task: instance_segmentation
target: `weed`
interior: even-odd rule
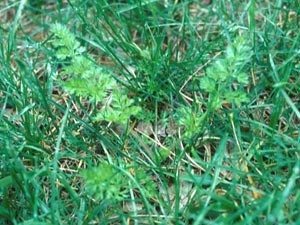
[[[295,225],[300,223],[299,162],[300,81],[299,76],[299,1],[256,1],[216,0],[206,4],[196,1],[136,1],[79,0],[59,1],[19,1],[7,0],[0,3],[0,224],[28,225],[33,224],[204,224],[286,224]]]

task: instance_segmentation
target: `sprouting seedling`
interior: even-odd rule
[[[249,100],[244,90],[244,86],[249,84],[247,73],[244,72],[245,65],[247,65],[251,59],[252,55],[252,51],[243,37],[240,37],[235,40],[233,44],[228,46],[225,52],[225,57],[214,62],[211,66],[207,68],[206,76],[200,79],[200,85],[201,89],[209,94],[209,100],[208,104],[211,109],[214,110],[221,108],[223,103],[229,103],[237,105],[238,107]]]
[[[121,124],[126,124],[131,116],[137,115],[140,111],[140,107],[134,105],[134,101],[128,98],[124,89],[124,88],[117,84],[112,74],[108,69],[98,65],[92,60],[92,58],[80,44],[76,39],[75,35],[69,31],[66,27],[60,24],[56,24],[52,26],[51,31],[54,35],[51,42],[56,51],[56,57],[60,60],[62,60],[63,66],[61,75],[65,75],[66,79],[62,83],[65,90],[72,94],[83,97],[95,102],[100,103],[104,106],[95,117],[96,121],[104,120]],[[104,103],[109,94],[112,99],[108,104]]]
[[[95,167],[94,167],[81,171],[81,177],[84,179],[86,192],[93,198],[96,200],[110,199],[111,200],[122,200],[126,195],[127,189],[126,191],[127,181],[112,165],[106,163],[102,163]]]
[[[73,58],[74,56],[79,55],[85,51],[84,47],[80,47],[80,44],[76,39],[73,33],[72,33],[64,26],[60,24],[57,23],[53,25],[52,24],[51,31],[54,35],[54,38],[51,40],[52,44],[56,49],[56,57],[63,60],[69,57],[69,58]]]
[[[206,105],[207,106],[205,112],[198,112],[187,106],[181,106],[177,111],[177,116],[178,118],[177,123],[184,128],[183,137],[189,139],[194,135],[203,131],[205,121],[210,115],[212,113],[222,108],[224,103],[229,103],[238,107],[249,101],[247,94],[244,89],[244,86],[249,84],[248,76],[245,71],[245,67],[251,59],[252,55],[251,49],[243,37],[239,37],[230,45],[226,49],[224,57],[217,60],[210,66],[206,69],[206,75],[200,79],[200,84],[201,92],[207,94],[208,98]]]
[[[202,125],[205,119],[206,115],[205,113],[201,113],[196,111],[191,107],[187,106],[183,106],[178,109],[176,114],[178,126],[179,125],[183,127],[184,127],[183,137],[184,139],[188,139],[192,137],[196,134],[200,132],[201,132],[202,128],[203,128]]]

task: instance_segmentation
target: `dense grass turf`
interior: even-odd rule
[[[0,2],[0,209],[0,224],[38,225],[57,224],[238,224],[300,224],[300,75],[300,4],[299,0],[249,1],[228,0],[200,1],[160,1],[154,0],[136,1],[76,0],[64,1],[6,0]]]

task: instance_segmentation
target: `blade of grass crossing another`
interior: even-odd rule
[[[218,185],[223,161],[225,156],[226,149],[226,145],[228,140],[228,134],[225,134],[220,143],[217,149],[213,159],[210,165],[209,164],[210,169],[206,170],[206,174],[208,175],[207,173],[211,172],[212,168],[214,171],[213,181],[208,192],[208,194],[207,198],[205,202],[205,205],[199,214],[199,215],[196,220],[195,219],[194,225],[198,225],[202,224],[202,221],[204,217],[205,219],[205,215],[209,210],[209,204],[216,187]]]
[[[67,120],[70,108],[70,105],[68,105],[65,111],[65,113],[61,121],[61,125],[60,126],[58,135],[54,151],[54,154],[52,162],[51,186],[52,191],[52,195],[50,200],[51,204],[51,209],[52,207],[51,214],[53,223],[57,224],[61,224],[61,219],[59,209],[59,192],[57,187],[58,171],[59,170],[58,166],[59,154],[63,138],[64,130],[67,124]]]

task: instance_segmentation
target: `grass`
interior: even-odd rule
[[[300,118],[300,34],[300,1],[256,1],[216,0],[209,4],[199,1],[123,1],[89,0],[59,1],[7,0],[0,3],[0,139],[0,224],[36,225],[59,224],[245,224],[300,224],[299,158],[300,142],[299,126]],[[53,46],[55,35],[51,30],[54,24],[62,24],[85,51],[80,54],[95,70],[99,69],[115,80],[117,86],[109,86],[102,90],[106,98],[96,100],[67,86],[76,73],[69,68],[74,62],[72,57],[59,58],[58,51],[62,46]],[[140,110],[128,110],[132,118],[123,117],[124,110],[131,109],[132,105]],[[102,112],[108,104],[112,104],[108,115]],[[80,83],[81,87],[88,93],[87,83]],[[122,93],[123,99],[116,101],[116,93]]]

